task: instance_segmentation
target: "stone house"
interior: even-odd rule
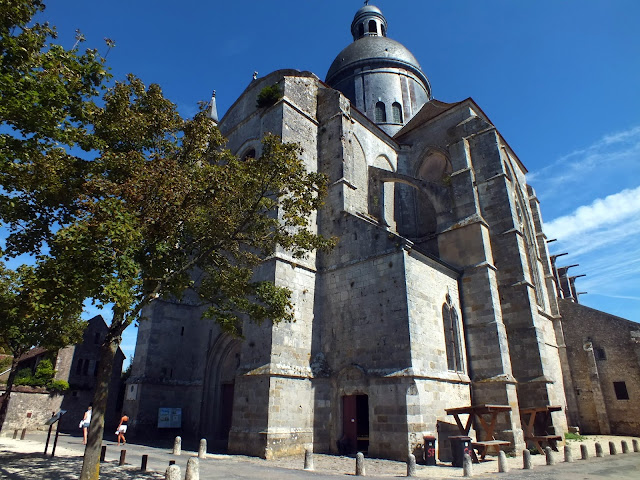
[[[471,98],[449,104],[433,99],[429,82],[415,57],[404,46],[387,37],[387,20],[378,8],[368,4],[357,12],[350,27],[354,41],[335,57],[324,82],[312,73],[282,69],[252,82],[218,123],[231,151],[241,157],[260,155],[261,139],[268,131],[303,146],[302,158],[309,170],[324,172],[330,180],[326,204],[313,220],[318,232],[340,239],[331,253],[314,253],[299,261],[282,250],[256,271],[256,276],[292,289],[296,322],[276,325],[245,325],[243,341],[224,334],[213,321],[200,319],[202,308],[191,302],[158,301],[147,310],[139,328],[136,351],[124,403],[134,430],[152,436],[176,434],[207,438],[210,444],[227,447],[230,452],[269,457],[301,453],[307,446],[324,453],[365,448],[371,456],[404,460],[426,434],[437,435],[441,448],[456,425],[444,409],[478,403],[511,405],[512,411],[499,417],[495,436],[511,441],[517,452],[525,448],[518,407],[561,404],[563,411],[553,413],[549,430],[561,434],[567,430],[565,389],[561,364],[562,328],[555,283],[535,191],[527,183],[525,166],[485,113]],[[283,96],[269,108],[255,106],[260,91],[277,84]],[[162,417],[170,408],[179,420],[168,427]]]
[[[581,305],[572,299],[563,299],[559,301],[567,353],[566,394],[569,407],[568,412],[570,424],[579,426],[582,434],[596,434],[640,435],[640,344],[640,324]]]
[[[100,345],[104,339],[108,328],[103,318],[98,315],[88,321],[81,343],[60,349],[57,353],[54,366],[56,371],[54,379],[67,381],[71,387],[65,393],[51,393],[42,388],[24,387],[15,387],[11,395],[7,417],[1,433],[5,435],[13,434],[14,430],[33,430],[45,428],[44,423],[55,412],[64,409],[67,413],[61,417],[58,427],[60,431],[71,433],[80,433],[78,425],[93,397]],[[118,396],[121,389],[121,375],[123,362],[125,357],[122,351],[118,349],[114,362],[109,393],[108,405],[105,417],[105,425],[117,425],[119,418]],[[38,361],[51,353],[41,348],[34,348],[21,359],[20,368],[30,367],[34,370]]]

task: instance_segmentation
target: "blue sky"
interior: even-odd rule
[[[552,253],[570,252],[559,264],[581,264],[570,273],[588,275],[577,280],[578,290],[589,293],[580,297],[580,303],[640,322],[640,28],[640,3],[636,0],[379,0],[370,2],[380,7],[388,20],[388,36],[401,42],[415,55],[429,79],[436,99],[453,103],[471,96],[492,120],[530,172],[529,179],[539,196],[548,237],[559,239],[550,245]],[[80,0],[51,1],[42,17],[58,27],[60,43],[71,48],[76,27],[82,30],[89,46],[105,51],[103,37],[113,38],[117,45],[107,56],[116,80],[133,71],[147,83],[160,83],[166,96],[175,102],[184,116],[194,114],[198,100],[209,100],[212,89],[217,91],[218,111],[222,115],[249,83],[255,70],[262,76],[281,67],[312,71],[322,79],[335,56],[352,41],[349,26],[356,10],[364,3],[360,0],[200,1],[138,0],[99,2]],[[132,327],[125,334],[122,346],[128,358],[133,354],[136,332]]]

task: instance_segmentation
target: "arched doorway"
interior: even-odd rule
[[[210,348],[207,359],[207,367],[205,371],[205,382],[203,396],[202,415],[203,435],[207,440],[210,447],[216,450],[223,450],[227,448],[229,433],[232,423],[234,391],[236,372],[240,362],[240,352],[241,342],[227,334],[221,334]]]

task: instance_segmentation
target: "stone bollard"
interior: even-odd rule
[[[365,476],[365,474],[364,453],[358,452],[356,456],[356,471],[355,475],[358,476]]]
[[[107,447],[108,446],[104,445],[101,447],[100,462],[104,462],[105,460]]]
[[[407,477],[415,477],[416,475],[416,460],[415,455],[414,455],[410,453],[407,458]]]
[[[312,471],[314,470],[313,457],[313,452],[312,448],[307,447],[305,450],[304,465],[304,470],[308,470]]]
[[[627,442],[623,440],[622,442],[621,440],[621,445],[622,453],[625,454],[629,453],[629,447]]]
[[[471,477],[473,476],[472,465],[472,460],[470,455],[466,453],[463,457],[463,477]]]
[[[634,439],[633,441],[632,439],[633,451],[636,452],[640,452],[640,446],[638,440]]]
[[[569,445],[565,445],[564,448],[564,461],[567,463],[573,463],[574,460],[573,459],[571,447]]]
[[[185,476],[185,480],[199,480],[199,461],[197,457],[192,457],[188,459]]]
[[[122,449],[120,453],[119,466],[123,466],[125,463],[126,454],[126,450],[124,449]]]
[[[19,430],[17,429],[14,430],[13,439],[15,440],[17,438]]]
[[[203,438],[200,441],[198,453],[198,458],[201,459],[206,459],[207,445],[207,440]]]
[[[181,438],[180,436],[176,436],[174,443],[173,452],[171,452],[175,455],[181,455]]]
[[[546,463],[546,465],[555,465],[555,459],[552,453],[552,451],[551,447],[547,446],[545,449]]]
[[[585,444],[581,444],[580,447],[581,452],[581,456],[582,460],[587,460],[589,457],[587,446]]]
[[[532,468],[531,457],[531,453],[528,449],[524,449],[523,452],[523,469],[530,469]]]
[[[141,470],[142,472],[146,472],[147,471],[148,455],[146,454],[144,455],[142,455],[141,466]]]
[[[602,447],[600,443],[596,442],[595,445],[596,457],[603,457],[603,451]]]
[[[614,442],[609,442],[609,447],[610,455],[615,455],[617,454],[617,450]]]
[[[181,476],[180,467],[174,464],[168,467],[165,473],[165,480],[181,480]]]
[[[24,440],[26,435],[27,429],[25,428],[23,428],[21,433],[20,440]]]
[[[498,472],[502,473],[510,471],[507,462],[506,453],[503,451],[501,449],[498,455]]]

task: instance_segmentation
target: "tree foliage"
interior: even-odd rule
[[[0,96],[15,99],[0,108],[2,127],[0,137],[0,218],[9,232],[6,255],[37,254],[37,265],[21,267],[16,273],[4,269],[0,294],[10,300],[5,308],[15,325],[6,327],[17,334],[33,325],[77,326],[78,308],[86,297],[112,308],[113,317],[101,350],[92,420],[81,480],[99,478],[99,454],[109,382],[114,356],[125,328],[139,318],[144,309],[159,298],[180,298],[188,290],[199,296],[207,307],[205,315],[216,319],[224,330],[241,335],[242,321],[292,320],[290,291],[271,282],[255,280],[254,269],[281,250],[300,258],[312,250],[330,248],[333,242],[314,233],[312,219],[327,190],[324,176],[307,171],[300,157],[300,147],[283,143],[275,136],[266,136],[259,157],[240,160],[224,148],[224,140],[203,104],[194,119],[182,119],[175,105],[164,97],[158,85],[145,86],[141,80],[132,75],[110,87],[97,101],[108,75],[102,58],[92,49],[80,54],[76,45],[70,51],[49,42],[56,34],[49,25],[28,25],[33,15],[44,7],[39,0],[9,0],[0,6]],[[73,343],[71,333],[62,339]]]

